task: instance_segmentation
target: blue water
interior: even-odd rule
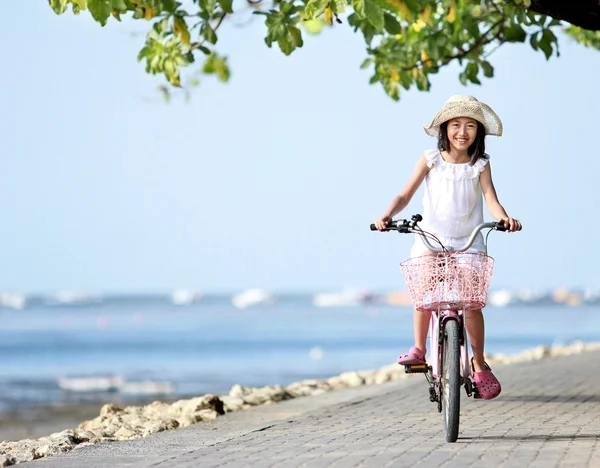
[[[56,379],[63,376],[119,375],[134,381],[168,381],[174,384],[176,394],[183,396],[210,392],[226,393],[234,383],[252,386],[289,383],[303,379],[327,377],[346,371],[376,368],[394,362],[396,356],[412,344],[412,313],[410,309],[384,305],[334,308],[315,308],[307,300],[239,310],[225,302],[218,304],[200,303],[185,307],[170,305],[167,301],[92,304],[85,307],[54,306],[29,308],[21,311],[1,310],[2,336],[0,343],[0,410],[23,405],[110,398],[115,395],[77,394],[60,390]],[[575,340],[600,341],[600,316],[598,307],[521,307],[486,309],[486,350],[490,353],[514,353],[542,344],[566,344]],[[320,348],[320,356],[309,353],[314,348]]]

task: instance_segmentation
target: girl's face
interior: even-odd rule
[[[474,143],[477,132],[477,122],[473,119],[465,117],[461,117],[459,118],[452,119],[448,122],[447,129],[448,139],[451,147],[459,151],[466,151]]]

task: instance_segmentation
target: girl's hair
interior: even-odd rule
[[[489,157],[485,152],[485,136],[486,132],[483,124],[476,120],[477,126],[477,133],[474,141],[467,151],[471,157],[470,164],[473,165],[479,158],[488,159]],[[450,144],[447,132],[448,120],[440,125],[440,128],[438,136],[438,150],[448,152],[450,149]]]

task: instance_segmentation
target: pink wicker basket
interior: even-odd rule
[[[468,310],[479,309],[484,307],[487,301],[487,293],[493,269],[494,259],[488,255],[477,253],[457,253],[442,255],[429,255],[411,258],[401,262],[400,266],[409,290],[415,308],[422,311],[429,311],[458,306],[463,306]]]

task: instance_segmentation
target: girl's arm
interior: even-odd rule
[[[490,214],[498,221],[503,223],[505,227],[507,227],[510,232],[519,231],[522,227],[519,221],[508,216],[503,206],[499,203],[496,191],[492,179],[490,163],[487,163],[480,175],[480,185]]]
[[[389,220],[404,209],[409,203],[430,169],[427,165],[427,161],[424,155],[418,160],[412,175],[403,189],[393,200],[385,212],[383,216],[375,221],[376,228],[380,230],[385,228]]]

